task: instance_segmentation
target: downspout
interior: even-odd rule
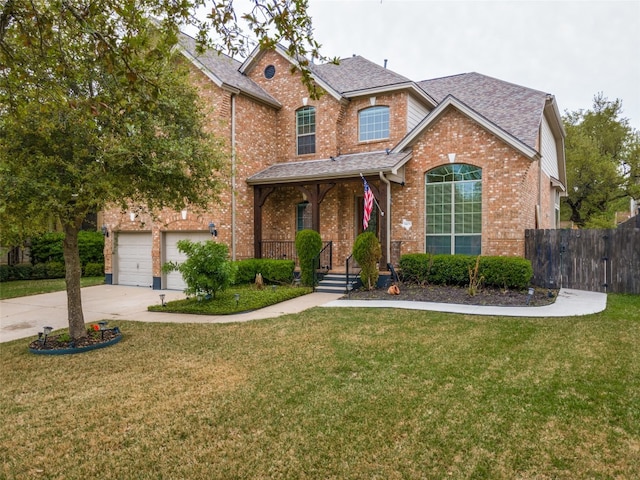
[[[383,172],[381,170],[379,173],[380,180],[385,183],[387,191],[386,198],[386,212],[385,216],[386,220],[386,229],[387,233],[386,238],[386,257],[388,263],[392,263],[391,260],[391,217],[390,213],[391,203],[391,186],[389,180],[385,177]]]
[[[232,261],[236,261],[236,101],[235,103],[236,95],[232,93],[231,96],[231,195],[231,255]]]

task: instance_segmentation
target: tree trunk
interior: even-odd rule
[[[81,276],[81,264],[78,243],[78,233],[80,228],[81,222],[74,222],[74,224],[65,223],[64,230],[65,236],[63,242],[63,251],[65,263],[65,277],[67,297],[68,312],[69,334],[73,339],[78,339],[87,335],[84,320],[82,307],[80,282]]]

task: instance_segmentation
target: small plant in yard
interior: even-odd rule
[[[370,290],[376,287],[379,274],[377,265],[381,257],[381,246],[376,236],[371,232],[364,232],[357,237],[353,247],[353,255],[355,259],[361,267],[360,277],[363,285]]]
[[[229,287],[233,280],[233,264],[229,261],[228,248],[225,244],[212,241],[198,242],[193,242],[189,240],[179,240],[177,244],[178,250],[187,255],[187,260],[182,263],[170,262],[163,265],[163,271],[167,273],[173,271],[180,272],[187,287],[184,292],[189,295],[203,295],[215,298],[217,292],[223,291]]]
[[[480,272],[480,256],[476,258],[475,267],[469,267],[469,284],[468,291],[470,296],[475,296],[482,284],[484,280],[484,276]]]

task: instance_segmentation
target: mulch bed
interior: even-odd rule
[[[35,340],[29,344],[29,348],[33,350],[60,350],[86,347],[103,343],[108,343],[120,334],[119,329],[109,329],[102,331],[96,331],[92,329],[87,329],[87,336],[75,341],[69,339],[68,334],[50,335],[46,338],[46,342],[39,340]]]
[[[484,287],[473,296],[469,294],[468,288],[464,287],[437,285],[431,285],[399,284],[400,295],[390,295],[386,288],[367,291],[362,289],[353,291],[350,295],[351,300],[390,300],[417,301],[474,305],[513,306],[542,306],[554,303],[558,292],[554,290],[536,288],[533,295],[527,305],[528,293],[527,289],[523,291]]]

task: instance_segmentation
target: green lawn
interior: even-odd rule
[[[153,324],[122,321],[123,341],[109,348],[73,356],[39,356],[28,353],[25,339],[4,344],[0,347],[0,478],[131,479],[416,479],[420,478],[527,479],[640,478],[640,296],[609,295],[607,311],[590,316],[552,319],[489,317],[384,309],[314,308],[299,314],[240,324]]]
[[[62,291],[66,289],[64,278],[60,279],[24,280],[5,282],[0,282],[0,300],[20,297],[51,292]],[[84,287],[104,284],[104,277],[83,277],[81,280],[81,286]]]

